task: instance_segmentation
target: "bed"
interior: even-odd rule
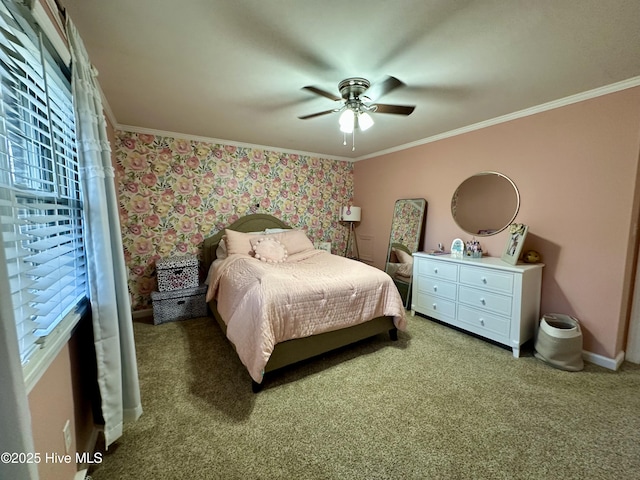
[[[218,324],[233,345],[251,377],[253,392],[260,391],[266,373],[382,333],[388,333],[392,340],[397,340],[397,331],[406,329],[405,311],[402,300],[391,278],[379,269],[314,248],[302,231],[293,229],[277,218],[266,214],[253,214],[241,218],[203,242],[203,265],[207,274],[207,302]],[[285,260],[275,261],[265,260],[265,245],[280,248],[276,243],[289,247]],[[314,278],[307,289],[298,293],[298,288],[310,277]],[[329,279],[332,266],[339,266],[342,272]],[[375,298],[371,296],[370,284],[375,284]],[[249,235],[249,232],[267,232],[262,235]],[[357,313],[347,313],[352,306],[356,307]],[[244,247],[248,238],[251,243],[248,249]],[[275,285],[274,294],[267,285]],[[298,251],[300,245],[304,246],[303,251]],[[270,240],[282,240],[273,244]]]

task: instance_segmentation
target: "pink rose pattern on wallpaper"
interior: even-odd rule
[[[191,254],[201,257],[201,245],[204,239],[241,217],[251,213],[266,213],[276,216],[295,228],[303,228],[313,242],[331,241],[334,253],[345,249],[347,228],[339,222],[338,216],[341,205],[352,203],[353,189],[353,165],[348,162],[274,151],[180,139],[162,136],[118,131],[116,135],[116,177],[125,260],[129,270],[129,286],[134,310],[151,308],[150,292],[156,290],[155,263],[158,259],[174,255]]]
[[[419,228],[421,227],[422,217],[417,212],[418,207],[412,201],[406,201],[396,204],[394,208],[394,219],[392,223],[392,229],[391,236],[392,242],[399,243],[413,251],[418,248],[417,242],[420,237],[420,233]]]

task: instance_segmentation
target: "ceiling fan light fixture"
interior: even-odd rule
[[[358,121],[359,127],[362,131],[366,131],[368,129],[372,126],[373,126],[374,122],[371,116],[366,112],[362,112],[358,117]]]
[[[411,106],[380,104],[375,103],[378,98],[405,84],[395,77],[387,76],[385,80],[370,89],[371,85],[369,81],[359,77],[347,78],[339,83],[338,88],[341,98],[319,88],[311,86],[303,87],[313,93],[337,101],[341,101],[341,106],[334,109],[299,117],[301,119],[308,119],[335,112],[341,112],[339,119],[339,127],[344,136],[343,145],[347,144],[347,135],[350,134],[352,138],[352,151],[355,151],[355,130],[365,131],[375,124],[370,114],[374,112],[389,113],[406,116],[412,113],[415,107]]]
[[[354,129],[354,113],[352,109],[347,108],[340,116],[339,120],[340,130],[345,133],[352,133]]]

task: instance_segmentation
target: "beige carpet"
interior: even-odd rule
[[[213,320],[206,318],[159,325],[135,323],[135,330],[144,413],[139,421],[126,427],[123,437],[105,454],[103,463],[90,472],[93,480],[156,479],[621,479],[640,478],[640,367],[626,362],[617,373],[587,363],[583,372],[573,373],[557,370],[534,358],[530,350],[516,360],[508,350],[417,316],[409,319],[409,330],[392,343],[383,335],[271,375],[261,393],[253,395],[248,374]]]

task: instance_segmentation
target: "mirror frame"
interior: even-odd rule
[[[398,199],[394,204],[393,214],[389,239],[389,244],[385,261],[384,271],[391,276],[402,297],[405,308],[410,308],[411,292],[412,288],[413,272],[407,281],[399,279],[389,273],[389,267],[392,249],[400,246],[405,248],[399,248],[409,254],[419,250],[424,240],[428,202],[423,198],[408,198],[404,199]],[[394,241],[397,240],[392,237],[396,220],[396,212],[399,202],[415,202],[420,204],[421,210],[419,221],[415,250],[411,252],[409,247]]]
[[[507,176],[499,172],[493,171],[481,171],[465,179],[455,190],[451,200],[451,214],[453,219],[457,226],[465,232],[476,237],[485,237],[494,235],[504,230],[513,223],[519,211],[521,200],[519,191],[515,183]],[[507,222],[503,225],[489,233],[485,233],[471,232],[461,225],[456,217],[456,211],[459,200],[458,195],[461,188],[465,183],[474,178],[486,175],[495,175],[507,181],[513,189],[515,196],[516,205],[513,213]]]

